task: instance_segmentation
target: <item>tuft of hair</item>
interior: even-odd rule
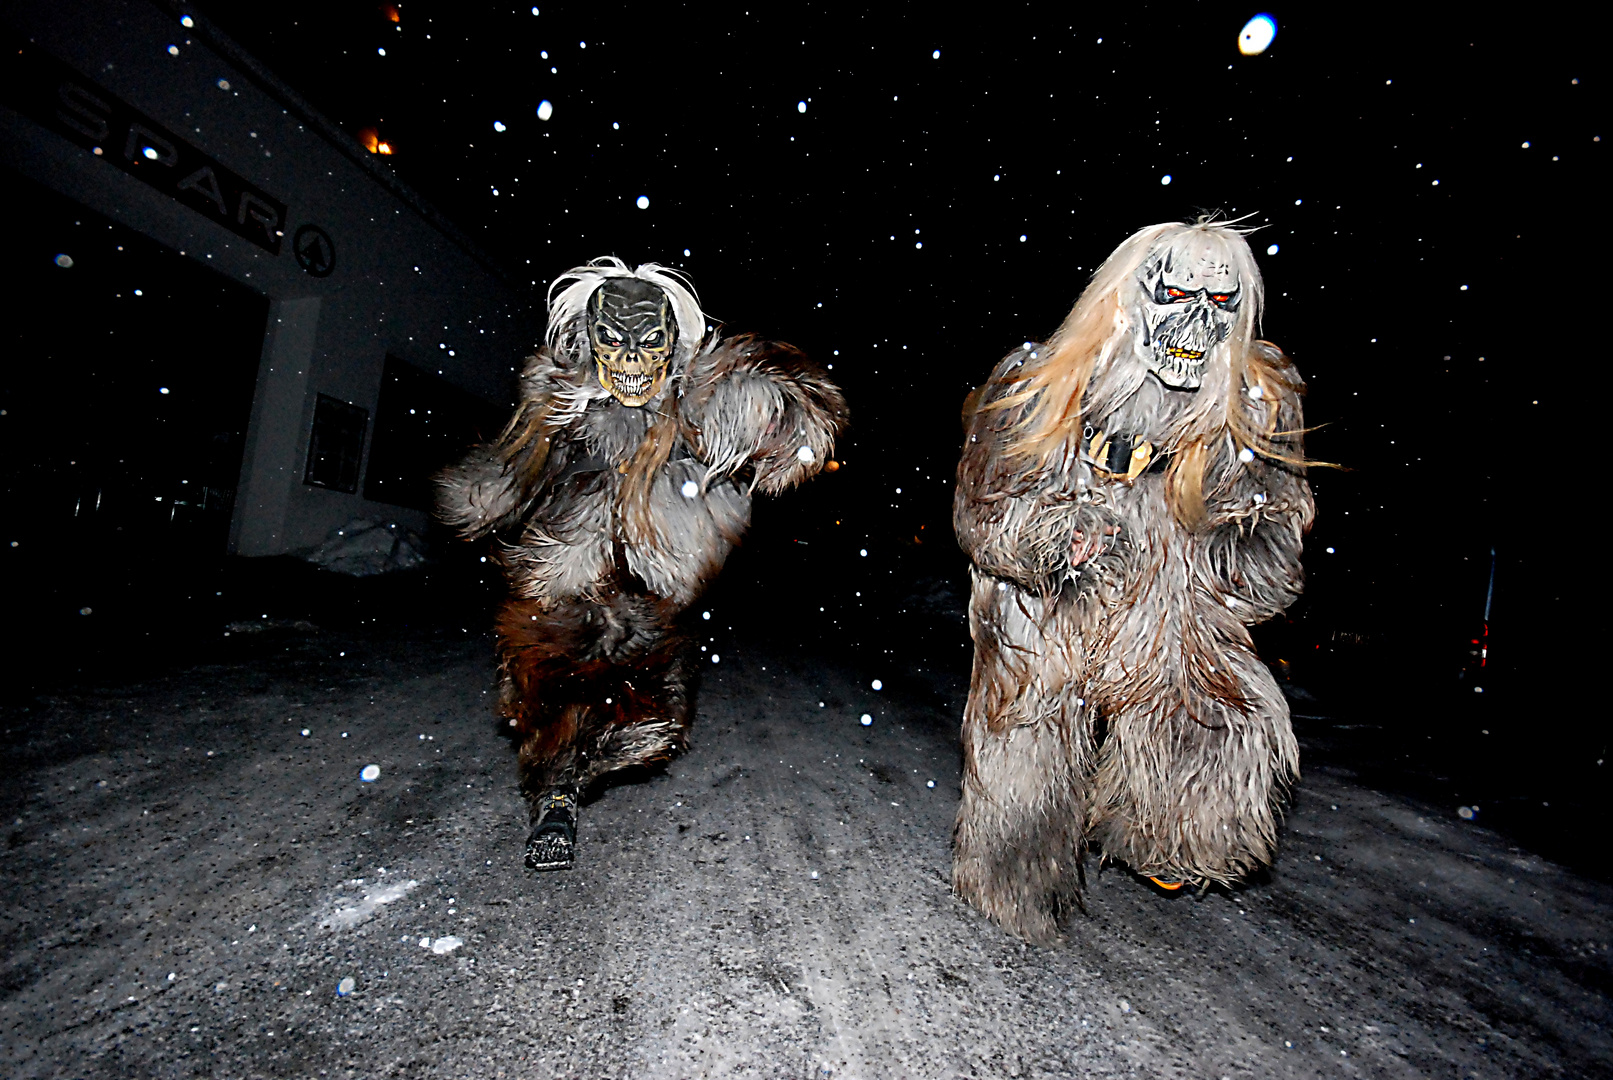
[[[615,256],[604,256],[564,272],[550,285],[547,295],[548,321],[546,340],[549,347],[578,355],[586,352],[586,305],[595,290],[609,278],[631,278],[655,284],[669,296],[677,329],[673,374],[678,374],[707,338],[707,322],[692,281],[680,271],[654,263],[647,263],[631,268]]]
[[[1192,223],[1171,222],[1148,226],[1132,234],[1103,262],[1055,334],[1011,376],[1012,390],[980,408],[1020,410],[1010,454],[1030,460],[1035,471],[1045,470],[1068,451],[1089,418],[1105,416],[1137,390],[1148,372],[1134,360],[1133,337],[1137,331],[1124,296],[1152,251],[1186,236],[1208,242],[1237,270],[1245,295],[1229,338],[1230,372],[1210,371],[1190,408],[1184,410],[1169,435],[1167,448],[1177,453],[1167,475],[1167,488],[1174,513],[1185,526],[1196,527],[1204,518],[1203,479],[1207,453],[1218,438],[1230,437],[1235,446],[1299,469],[1310,463],[1303,456],[1300,430],[1278,430],[1273,409],[1261,420],[1251,415],[1243,388],[1259,386],[1264,402],[1299,395],[1304,388],[1281,351],[1257,338],[1264,302],[1264,285],[1244,230],[1207,215]]]
[[[625,527],[626,534],[634,543],[670,554],[670,543],[657,524],[651,509],[650,499],[655,480],[670,457],[682,428],[677,408],[670,408],[656,414],[642,441],[622,470],[624,475],[617,494],[617,512]]]

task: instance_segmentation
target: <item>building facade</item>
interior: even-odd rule
[[[213,521],[217,546],[247,557],[307,550],[357,518],[426,529],[430,471],[500,423],[513,396],[515,371],[542,331],[529,286],[513,281],[366,148],[326,120],[199,15],[147,0],[26,0],[8,4],[0,21],[6,47],[0,114],[0,166],[13,212],[28,219],[21,260],[28,285],[17,294],[8,392],[9,453],[30,457],[32,472],[12,485],[80,522],[112,501],[143,508],[127,528],[177,527],[182,518]],[[63,408],[91,400],[96,438],[58,446]]]

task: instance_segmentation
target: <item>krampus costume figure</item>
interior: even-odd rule
[[[617,769],[663,762],[685,747],[689,721],[690,641],[676,621],[711,582],[748,525],[752,492],[777,493],[814,474],[828,461],[847,412],[839,389],[794,348],[748,336],[723,339],[709,329],[691,285],[673,272],[649,263],[632,270],[614,258],[570,270],[550,287],[547,344],[525,367],[517,411],[497,441],[479,447],[440,480],[439,514],[467,538],[491,536],[512,590],[496,621],[501,678],[499,708],[518,740],[521,781],[532,810],[525,862],[535,870],[568,867],[574,859],[578,797],[594,780]]]
[[[1012,931],[1033,941],[1053,940],[1062,910],[1079,896],[1082,858],[1088,843],[1166,888],[1233,882],[1272,860],[1280,804],[1299,766],[1288,710],[1271,674],[1255,655],[1247,627],[1280,613],[1302,589],[1301,542],[1315,512],[1304,469],[1299,375],[1279,349],[1255,338],[1263,300],[1260,274],[1242,234],[1223,223],[1151,226],[1128,239],[1105,262],[1050,342],[1025,346],[1005,358],[966,406],[966,438],[955,501],[955,529],[973,564],[970,626],[977,651],[963,728],[966,773],[955,833],[955,891]]]

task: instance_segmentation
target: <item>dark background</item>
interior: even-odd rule
[[[547,4],[529,7],[289,2],[273,8],[209,3],[207,13],[336,121],[355,133],[371,127],[396,150],[386,161],[539,294],[559,271],[600,253],[677,265],[692,273],[714,318],[786,339],[835,366],[856,411],[833,511],[862,542],[946,529],[959,402],[1002,353],[1055,327],[1099,261],[1136,227],[1211,210],[1252,217],[1270,295],[1265,332],[1293,355],[1309,381],[1313,455],[1350,468],[1315,476],[1320,506],[1306,615],[1355,640],[1415,628],[1415,664],[1457,665],[1482,616],[1491,547],[1498,551],[1494,654],[1532,648],[1525,625],[1565,625],[1559,553],[1540,551],[1540,499],[1575,471],[1558,378],[1543,384],[1566,251],[1560,218],[1591,204],[1602,155],[1593,96],[1570,33],[1551,41],[1520,39],[1510,25],[1471,17],[1277,7],[1278,36],[1266,54],[1245,58],[1235,48],[1239,27],[1260,8],[1156,6],[1120,17],[1071,14],[1069,5],[994,5],[954,20],[929,5],[891,5],[880,15],[812,5]]]
[[[157,618],[216,594],[231,522],[269,305],[266,298],[198,262],[5,170],[0,170],[0,204],[17,208],[6,229],[6,254],[12,266],[0,303],[0,490],[3,494],[8,693],[26,692],[57,677],[63,664],[73,672],[86,654],[145,655],[141,643]]]
[[[542,3],[538,6],[305,2],[248,5],[206,0],[200,11],[355,138],[371,128],[395,150],[384,162],[471,236],[541,305],[544,286],[566,268],[605,253],[687,269],[716,321],[791,341],[834,368],[854,409],[841,470],[758,512],[756,529],[720,588],[735,607],[761,595],[778,631],[843,649],[844,662],[957,653],[957,585],[965,571],[948,524],[962,398],[1005,352],[1056,327],[1097,264],[1137,227],[1212,211],[1247,217],[1268,287],[1266,330],[1307,376],[1312,455],[1345,467],[1312,473],[1320,513],[1307,549],[1308,593],[1284,621],[1261,632],[1266,659],[1288,661],[1300,713],[1350,721],[1311,740],[1391,779],[1485,805],[1485,819],[1557,837],[1558,854],[1591,864],[1589,822],[1607,748],[1606,705],[1592,706],[1599,484],[1585,429],[1595,427],[1600,343],[1563,342],[1599,303],[1596,271],[1578,265],[1604,200],[1600,72],[1574,22],[1483,21],[1469,8],[1432,15],[1385,7],[1154,5],[1089,13],[1067,4],[971,6],[961,18],[915,3],[868,12],[817,5]],[[1280,28],[1264,55],[1239,55],[1238,30],[1265,9]],[[1496,571],[1487,668],[1475,666],[1493,551]]]

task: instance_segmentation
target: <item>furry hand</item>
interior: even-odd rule
[[[1073,530],[1070,551],[1070,563],[1072,567],[1081,565],[1111,546],[1110,540],[1120,533],[1119,524],[1095,522]]]

